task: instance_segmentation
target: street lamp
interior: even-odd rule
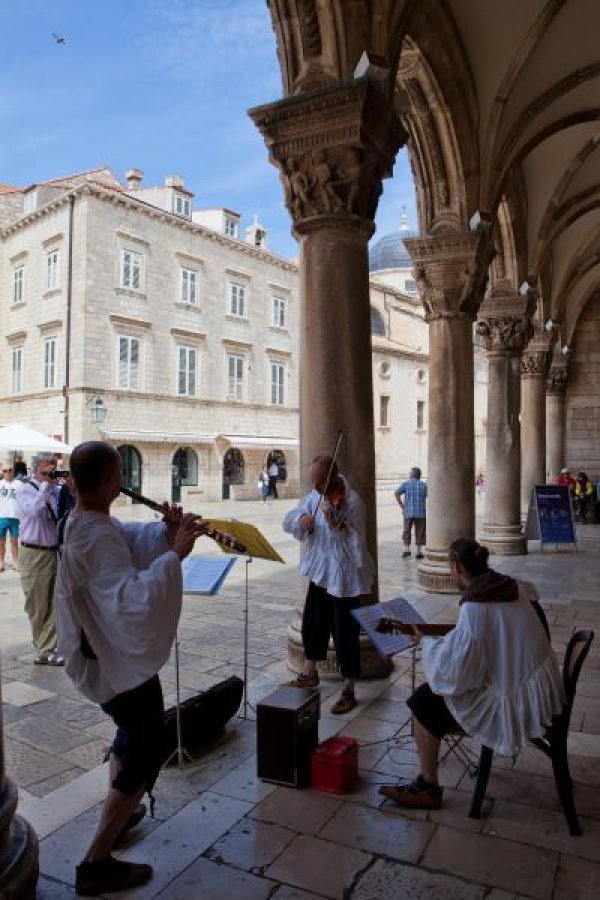
[[[90,416],[93,422],[97,425],[104,423],[107,413],[107,408],[104,404],[102,397],[96,397],[94,400],[89,402],[88,405]]]

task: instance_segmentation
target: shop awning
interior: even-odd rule
[[[262,436],[221,434],[216,437],[216,441],[225,441],[238,448],[269,447],[274,449],[284,447],[296,447],[300,444],[298,438],[293,437],[271,436]]]
[[[147,431],[127,429],[103,429],[102,434],[109,440],[124,443],[146,443],[175,444],[181,446],[188,446],[200,444],[213,444],[215,440],[215,434],[205,434],[181,432],[177,431],[169,432]]]

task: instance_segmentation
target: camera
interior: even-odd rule
[[[68,470],[57,469],[52,472],[48,473],[50,478],[55,479],[68,478],[70,475],[70,471]]]

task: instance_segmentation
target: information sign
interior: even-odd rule
[[[542,544],[576,544],[576,538],[570,490],[568,485],[539,485],[534,487],[533,498],[535,507],[538,529],[538,538]]]

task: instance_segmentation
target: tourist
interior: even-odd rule
[[[402,536],[404,548],[402,555],[403,559],[411,557],[411,533],[413,528],[416,548],[416,559],[423,559],[422,549],[426,541],[426,510],[427,486],[421,479],[421,470],[417,467],[413,467],[410,472],[410,478],[401,484],[394,493],[396,499],[402,510],[404,521]]]
[[[170,523],[121,523],[110,516],[110,504],[119,496],[122,479],[121,457],[109,444],[93,441],[76,446],[71,457],[71,470],[78,500],[66,523],[56,591],[56,606],[60,652],[64,655],[67,674],[85,697],[97,703],[114,721],[118,729],[110,753],[110,785],[94,838],[76,873],[76,893],[90,895],[128,889],[146,882],[152,875],[152,866],[118,860],[110,854],[120,837],[139,822],[146,811],[140,801],[146,791],[150,794],[165,757],[163,697],[158,673],[169,657],[182,608],[182,561],[191,552],[195,539],[207,529],[194,514],[183,515],[178,507],[164,507]]]
[[[258,481],[258,487],[260,491],[262,502],[265,504],[269,495],[269,478],[268,469],[266,465],[265,465],[259,474]]]
[[[319,683],[317,663],[326,659],[330,636],[333,637],[338,663],[344,682],[340,698],[332,706],[331,713],[345,714],[356,706],[354,682],[360,675],[359,625],[350,612],[361,605],[361,597],[370,593],[374,575],[374,568],[366,545],[364,503],[328,456],[316,456],[309,468],[308,477],[314,488],[284,517],[283,528],[304,544],[299,572],[309,580],[302,621],[302,637],[305,654],[304,672],[290,683],[297,687],[317,687]],[[329,476],[330,480],[326,496],[322,497]]]
[[[59,488],[52,476],[56,467],[55,456],[45,453],[37,456],[34,463],[32,476],[23,481],[16,497],[20,520],[20,542],[19,563],[21,583],[25,598],[25,609],[30,621],[34,646],[37,652],[34,663],[39,665],[62,666],[64,661],[56,651],[56,634],[53,597],[56,574],[58,538],[57,532]]]
[[[4,464],[2,468],[2,480],[0,484],[0,572],[5,571],[6,539],[8,535],[10,541],[12,566],[14,570],[18,570],[18,557],[19,547],[18,543],[19,529],[19,511],[17,503],[17,493],[21,486],[21,482],[15,478],[13,464]]]
[[[588,509],[591,509],[591,504],[593,499],[594,487],[592,483],[585,472],[579,471],[577,475],[574,493],[576,516],[579,521],[586,523]]]
[[[570,490],[571,494],[573,494],[575,489],[576,482],[568,468],[562,468],[557,482],[559,485],[568,486]]]
[[[564,696],[560,670],[546,633],[533,605],[539,598],[533,585],[515,580],[488,568],[488,550],[473,540],[460,539],[451,544],[449,555],[453,579],[462,596],[457,624],[444,638],[423,638],[422,663],[426,680],[407,701],[414,717],[414,732],[420,763],[420,774],[411,782],[382,786],[379,792],[402,806],[435,809],[441,805],[443,789],[438,780],[438,759],[441,741],[448,733],[463,731],[479,743],[502,755],[514,757],[529,740],[543,737],[545,728],[563,708]],[[421,635],[415,625],[416,638]]]
[[[278,499],[277,485],[279,474],[279,467],[275,459],[272,459],[268,467],[269,489],[268,494],[274,499]]]

